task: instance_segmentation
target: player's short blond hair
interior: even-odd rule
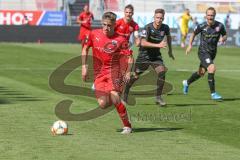
[[[117,15],[115,13],[111,12],[105,12],[102,17],[102,20],[108,19],[112,22],[115,22],[117,17]]]

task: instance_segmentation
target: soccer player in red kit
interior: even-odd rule
[[[133,44],[133,41],[130,40],[132,37],[130,38],[133,32],[133,36],[135,41],[136,46],[139,46],[140,41],[138,37],[138,33],[139,27],[137,23],[133,20],[134,8],[130,3],[129,5],[125,6],[124,13],[124,17],[118,20],[117,20],[115,29],[118,34],[123,36],[128,40],[129,40],[131,44]]]
[[[89,10],[89,6],[87,5],[85,5],[83,9],[84,11],[81,13],[80,14],[77,19],[77,23],[81,24],[80,25],[80,31],[78,36],[78,40],[82,42],[83,45],[83,42],[89,35],[91,31],[91,22],[94,18],[92,13]]]
[[[128,41],[124,37],[119,35],[114,31],[116,20],[116,15],[112,12],[105,12],[102,18],[102,29],[98,29],[94,30],[90,33],[89,37],[84,46],[82,52],[82,77],[83,81],[86,81],[88,71],[88,67],[87,63],[88,55],[89,48],[92,47],[93,62],[94,72],[94,79],[95,93],[99,106],[103,109],[110,106],[114,104],[121,119],[124,125],[123,129],[122,134],[128,134],[132,132],[131,124],[128,118],[127,111],[124,105],[121,101],[120,95],[122,91],[123,83],[129,81],[130,77],[130,71],[131,69],[127,63],[124,65],[120,65],[120,59],[123,57],[128,57],[129,61],[132,61],[132,52],[129,48]]]
[[[135,43],[136,46],[139,46],[140,42],[140,40],[138,37],[138,33],[139,27],[137,23],[133,21],[134,7],[130,4],[128,4],[124,9],[124,17],[116,21],[115,30],[116,33],[124,37],[128,41],[129,41],[130,46],[131,46]],[[127,57],[122,57],[120,61],[122,61],[119,63],[125,65],[125,62],[126,64],[128,60]],[[132,58],[132,62],[128,62],[129,64],[133,64],[134,62]],[[92,84],[92,89],[95,90],[95,86],[93,85]],[[123,68],[125,67],[120,67]]]

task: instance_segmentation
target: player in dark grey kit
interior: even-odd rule
[[[165,11],[162,9],[156,9],[155,11],[154,18],[154,22],[147,24],[142,31],[140,35],[141,36],[139,52],[135,65],[134,74],[126,85],[124,93],[124,101],[127,102],[127,99],[130,88],[133,84],[139,77],[140,74],[147,70],[150,65],[154,70],[155,70],[158,75],[157,85],[156,102],[156,103],[161,105],[162,106],[166,105],[162,98],[162,92],[164,84],[165,78],[165,74],[167,71],[167,69],[164,64],[162,58],[160,51],[160,48],[166,48],[166,47],[168,43],[168,49],[169,47],[168,53],[171,58],[174,59],[174,57],[172,53],[171,40],[170,30],[168,25],[162,23],[164,19]],[[166,35],[167,39],[167,43],[163,40]]]
[[[209,86],[211,93],[211,98],[214,100],[219,100],[223,98],[219,95],[219,94],[215,92],[215,83],[214,76],[216,69],[216,68],[213,61],[215,59],[217,52],[217,46],[219,41],[223,45],[227,39],[227,36],[225,28],[223,24],[215,20],[216,12],[214,8],[213,7],[209,7],[206,11],[206,21],[201,24],[197,25],[192,34],[190,38],[189,45],[186,51],[186,55],[187,54],[191,51],[192,45],[194,39],[197,34],[201,33],[200,40],[200,44],[198,52],[198,56],[200,60],[200,64],[199,69],[197,72],[193,73],[189,79],[183,81],[183,90],[184,94],[188,94],[188,88],[190,84],[197,80],[204,75],[207,70],[208,74],[208,80]]]

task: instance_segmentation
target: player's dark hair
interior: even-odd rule
[[[207,11],[211,10],[214,11],[215,16],[216,15],[216,11],[215,8],[211,7],[209,7],[206,11],[206,15],[207,13]]]
[[[117,17],[117,15],[115,13],[111,12],[105,12],[102,17],[102,20],[108,19],[112,22],[115,22]]]
[[[163,9],[156,9],[155,12],[155,14],[161,13],[161,14],[165,15],[165,10]]]
[[[84,4],[84,7],[89,7],[89,5],[88,4]]]
[[[125,6],[124,10],[127,9],[132,9],[130,10],[134,11],[134,8],[132,4],[129,4]]]

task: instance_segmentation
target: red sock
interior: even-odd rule
[[[123,103],[122,102],[120,103],[115,105],[115,106],[120,117],[125,128],[126,127],[130,127],[131,129],[131,123],[129,121],[127,111]]]

